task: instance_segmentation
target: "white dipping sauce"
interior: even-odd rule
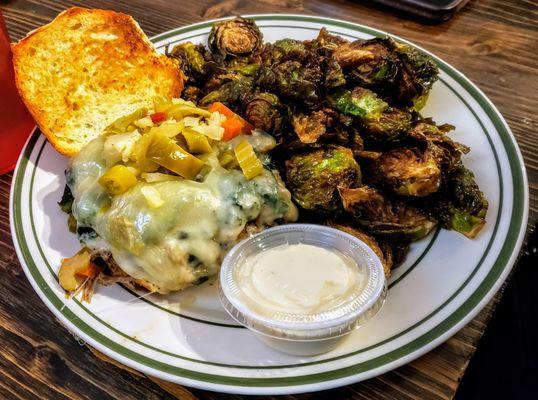
[[[281,312],[305,315],[322,312],[333,308],[349,300],[350,296],[360,292],[366,281],[366,277],[357,264],[340,253],[316,246],[304,244],[295,244],[291,245],[282,245],[262,252],[251,258],[245,260],[242,266],[236,269],[236,277],[239,288],[247,298],[249,306],[258,313],[268,316]]]

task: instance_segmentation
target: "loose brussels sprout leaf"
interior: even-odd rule
[[[417,196],[421,197],[436,192],[439,188],[441,180],[441,171],[433,153],[427,150],[423,152],[416,148],[398,148],[382,153],[375,164],[375,170],[379,179],[383,181],[384,185],[397,194],[404,196]]]
[[[74,198],[72,194],[71,190],[67,184],[64,188],[64,191],[60,201],[58,204],[61,210],[66,213],[71,213],[72,211],[72,206]]]
[[[213,26],[208,39],[208,44],[211,50],[224,56],[245,56],[255,53],[262,45],[262,34],[256,25],[254,20],[237,17],[231,20],[222,21],[215,24]]]
[[[418,139],[426,138],[433,139],[437,139],[441,138],[445,135],[456,128],[452,125],[448,124],[437,125],[431,118],[425,118],[423,119],[419,119],[413,126],[409,134],[414,136]]]
[[[329,97],[330,104],[335,108],[345,114],[360,117],[361,119],[372,120],[378,120],[383,112],[388,106],[383,100],[379,99],[375,93],[367,89],[357,87],[352,92],[344,90],[336,93]]]
[[[345,210],[349,212],[359,224],[370,232],[377,235],[390,236],[395,235],[406,240],[417,240],[427,235],[433,228],[437,222],[427,217],[423,212],[416,208],[408,205],[399,200],[386,198],[373,188],[364,186],[359,188],[339,188],[339,193]]]
[[[347,40],[339,36],[330,34],[328,30],[324,27],[320,29],[319,34],[315,40],[318,46],[321,48],[332,51],[335,50],[339,46],[349,42]]]
[[[333,212],[339,209],[340,203],[338,196],[338,187],[355,187],[361,183],[361,174],[359,166],[353,157],[351,150],[338,146],[331,146],[327,148],[318,149],[302,154],[296,154],[286,162],[286,169],[287,185],[295,201],[304,209],[325,212]]]
[[[305,144],[310,144],[314,143],[322,136],[326,133],[327,119],[327,115],[321,110],[319,110],[307,115],[302,114],[294,115],[292,119],[292,124],[295,132],[300,141]]]
[[[276,95],[265,92],[248,95],[245,99],[243,108],[244,110],[244,118],[251,123],[254,127],[270,133],[275,130],[279,129],[281,120],[280,106],[280,101]]]
[[[391,273],[391,269],[393,265],[392,260],[392,255],[389,247],[388,251],[383,251],[374,237],[359,229],[349,225],[345,225],[337,223],[333,221],[329,221],[328,225],[334,228],[338,229],[351,235],[357,238],[368,245],[380,259],[383,265],[384,272],[386,277],[390,277]]]
[[[360,39],[350,43],[345,43],[337,47],[333,53],[333,56],[342,68],[349,73],[352,78],[358,83],[362,85],[368,86],[380,84],[384,82],[391,82],[396,76],[398,71],[397,60],[387,45],[387,39],[379,39],[364,40]]]

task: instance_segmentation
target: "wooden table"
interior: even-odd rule
[[[526,162],[531,192],[530,226],[535,224],[538,211],[538,139],[535,112],[537,87],[536,27],[537,13],[534,1],[473,0],[450,21],[440,25],[427,25],[404,18],[380,9],[344,0],[259,0],[255,2],[240,0],[126,0],[122,1],[106,0],[73,1],[55,0],[0,0],[12,39],[17,40],[33,29],[49,21],[60,11],[72,5],[113,9],[132,14],[149,36],[182,25],[228,15],[254,13],[303,13],[345,19],[388,31],[413,41],[435,53],[467,75],[492,99],[507,120],[517,138]],[[91,349],[79,344],[72,335],[59,324],[34,293],[24,275],[15,254],[9,231],[8,203],[11,174],[0,177],[0,347],[0,399],[149,399],[244,398],[240,396],[226,396],[183,387],[151,378],[122,366]],[[500,296],[500,292],[474,320],[444,344],[417,360],[396,370],[365,382],[321,393],[287,397],[301,399],[352,399],[449,399],[453,397],[463,374]]]

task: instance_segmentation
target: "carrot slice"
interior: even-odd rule
[[[228,141],[242,133],[244,126],[243,122],[237,118],[229,118],[220,125],[224,128],[224,133],[222,137],[222,141]]]
[[[250,134],[254,127],[250,123],[234,112],[221,102],[215,102],[209,107],[208,111],[213,112],[218,112],[224,115],[227,119],[226,123],[231,120],[236,120],[232,122],[229,122],[228,126],[233,130],[237,128],[238,124],[237,122],[238,120],[241,124],[240,132],[227,135],[226,131],[222,140],[229,140],[239,134]],[[221,125],[226,129],[225,122]]]
[[[231,118],[237,115],[230,109],[222,103],[220,102],[215,102],[209,107],[208,111],[213,112],[219,112],[219,113],[224,115],[228,118]]]
[[[91,262],[90,262],[87,267],[79,271],[76,271],[75,275],[90,278],[97,276],[100,271],[100,268],[95,264]]]

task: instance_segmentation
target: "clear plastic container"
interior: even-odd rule
[[[369,246],[357,238],[339,230],[320,225],[302,224],[289,224],[268,229],[237,244],[226,256],[221,266],[219,285],[219,297],[225,309],[234,319],[255,333],[265,343],[278,350],[288,353],[300,355],[310,355],[323,353],[335,347],[342,338],[374,316],[383,305],[386,295],[386,281],[381,261]],[[287,244],[306,244],[324,248],[352,261],[365,277],[365,282],[336,307],[318,313],[302,314],[283,312],[276,312],[270,315],[258,312],[251,306],[252,300],[245,295],[237,281],[237,269],[260,253]]]

